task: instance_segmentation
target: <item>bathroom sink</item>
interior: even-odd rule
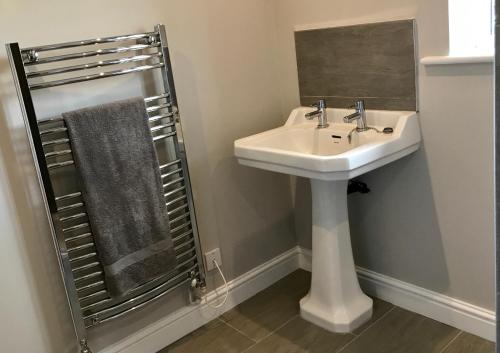
[[[348,135],[356,125],[343,123],[341,119],[353,110],[339,109],[327,109],[327,113],[329,124],[327,128],[318,129],[316,121],[306,120],[305,114],[315,109],[303,107],[293,110],[284,126],[235,141],[235,154],[241,164],[263,169],[310,178],[325,180],[343,180],[352,178],[384,165],[411,153],[418,149],[420,142],[420,134],[417,116],[416,112],[392,111],[366,111],[366,119],[368,126],[376,128],[381,131],[385,128],[392,128],[394,132],[387,134],[371,130],[359,133],[353,132],[349,140]]]
[[[417,150],[421,141],[417,113],[401,111],[374,111],[364,110],[364,102],[356,101],[356,111],[341,109],[326,109],[324,101],[318,103],[318,110],[303,107],[293,110],[284,126],[234,141],[235,154],[240,164],[262,169],[310,178],[311,185],[312,207],[312,273],[309,293],[299,301],[301,317],[332,332],[351,332],[370,319],[374,302],[362,292],[357,277],[352,252],[347,205],[347,190],[348,180],[405,156]],[[318,121],[306,120],[306,114],[318,117]],[[356,119],[356,123],[344,123],[344,116],[347,120]],[[362,129],[368,127],[372,129],[358,132],[356,128]]]

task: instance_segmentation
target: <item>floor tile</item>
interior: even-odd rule
[[[373,313],[371,319],[353,332],[356,335],[360,333],[379,319],[395,306],[392,304],[376,298],[372,298],[373,300]]]
[[[387,315],[364,332],[344,349],[341,353],[440,353],[451,340],[458,334],[458,330],[449,326],[400,308],[396,307]]]
[[[233,309],[222,315],[221,319],[228,323],[231,326],[242,332],[249,337],[257,341],[261,340],[287,321],[299,313],[299,301],[303,296],[307,294],[310,284],[310,273],[299,269],[270,287],[259,293]]]
[[[238,353],[250,347],[254,342],[248,338],[228,326],[220,320],[215,320],[181,339],[157,353]]]
[[[462,332],[450,345],[443,353],[494,353],[495,347],[494,343],[468,333]]]
[[[350,341],[356,337],[351,334],[335,334],[318,327],[296,316],[295,318],[279,329],[274,333],[255,345],[244,353],[333,353]]]

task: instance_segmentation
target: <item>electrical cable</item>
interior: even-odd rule
[[[219,304],[213,305],[207,300],[207,305],[211,307],[212,308],[216,309],[220,308],[225,305],[229,295],[229,290],[227,281],[219,265],[215,259],[214,258],[213,262],[220,274],[224,282],[225,293],[224,298]]]

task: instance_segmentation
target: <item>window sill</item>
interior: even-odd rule
[[[494,56],[429,56],[421,59],[420,63],[426,66],[437,65],[446,65],[467,64],[477,64],[494,63]]]

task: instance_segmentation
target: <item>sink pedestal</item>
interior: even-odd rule
[[[312,275],[310,292],[300,302],[300,309],[301,315],[304,319],[333,332],[351,332],[371,318],[373,301],[361,291],[355,270],[350,237],[347,207],[347,180],[329,181],[311,179],[313,221],[312,236]]]

